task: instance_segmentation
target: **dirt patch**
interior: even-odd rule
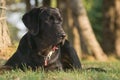
[[[0,52],[0,63],[1,61],[1,60],[5,60],[9,59],[10,55],[11,57],[12,55],[15,51],[16,50],[16,46],[11,46],[7,48],[1,51],[3,52]]]

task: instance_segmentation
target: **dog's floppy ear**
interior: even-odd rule
[[[27,13],[23,15],[23,16],[22,20],[25,25],[28,29],[32,35],[37,35],[39,33],[39,29],[40,25],[39,22],[40,12],[41,12],[40,8],[35,8],[33,9]]]

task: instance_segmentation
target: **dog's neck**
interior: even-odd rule
[[[47,47],[46,46],[42,39],[41,39],[38,37],[31,35],[28,31],[28,44],[30,48],[30,49],[34,50],[38,52],[42,52],[49,51],[51,48],[51,46]],[[29,42],[29,40],[30,40],[30,41]]]

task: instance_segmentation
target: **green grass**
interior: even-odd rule
[[[117,62],[82,62],[83,66],[83,68],[93,67],[97,67],[105,69],[108,72],[104,73],[106,72],[99,72],[92,70],[86,70],[76,71],[78,70],[63,72],[65,71],[59,71],[49,72],[45,72],[40,70],[38,71],[34,71],[28,70],[24,72],[20,70],[17,70],[13,71],[15,70],[8,72],[6,71],[5,73],[1,74],[0,75],[0,80],[120,80],[120,63],[119,61]]]

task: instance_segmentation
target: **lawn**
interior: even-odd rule
[[[49,72],[45,72],[41,70],[35,71],[27,70],[24,72],[20,70],[15,70],[8,72],[7,71],[4,73],[0,74],[0,80],[120,80],[120,63],[119,61],[111,62],[97,62],[83,61],[82,63],[83,67],[83,70],[77,71],[78,70],[63,72],[65,71],[59,71]],[[89,68],[90,67],[96,67],[101,68],[106,70],[108,72],[100,72],[92,70],[84,70],[85,68]]]

